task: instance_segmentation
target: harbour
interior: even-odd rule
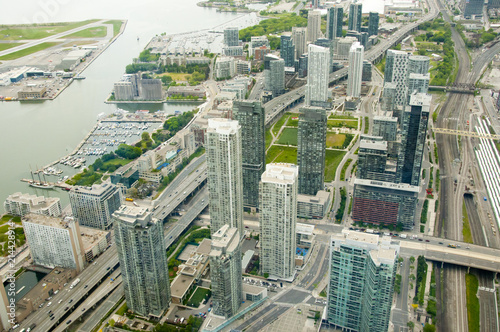
[[[242,28],[253,22],[247,22],[248,14],[226,13],[217,13],[214,9],[198,7],[195,1],[189,0],[178,3],[146,1],[139,10],[131,12],[128,8],[129,1],[110,0],[104,8],[98,0],[90,0],[80,4],[78,12],[73,10],[71,5],[61,5],[58,10],[46,15],[37,0],[30,0],[26,2],[9,4],[10,11],[0,12],[0,19],[3,24],[81,21],[98,17],[111,17],[128,21],[122,35],[118,38],[79,75],[87,77],[83,80],[76,80],[63,91],[55,100],[14,103],[3,103],[0,112],[0,122],[6,124],[0,134],[0,140],[6,143],[3,152],[4,162],[0,164],[0,174],[2,186],[0,190],[0,201],[4,201],[8,195],[18,191],[48,197],[59,197],[63,206],[69,203],[68,193],[64,189],[56,187],[51,190],[39,189],[20,183],[20,179],[31,179],[29,164],[33,165],[33,171],[38,168],[52,167],[65,173],[46,176],[49,183],[56,183],[61,177],[73,175],[83,169],[55,163],[62,158],[80,150],[97,125],[97,116],[103,113],[106,117],[112,114],[119,108],[133,113],[139,110],[147,110],[151,112],[161,111],[167,116],[179,112],[190,111],[200,103],[182,102],[155,104],[151,103],[145,104],[131,103],[109,104],[102,103],[113,86],[114,82],[119,80],[126,67],[144,48],[154,35],[159,35],[164,32],[169,35],[184,33],[188,31],[211,29],[229,21]],[[99,156],[86,156],[89,164]],[[179,14],[189,12],[189,20]],[[134,136],[127,138],[128,142],[133,142]],[[34,18],[47,17],[41,21]],[[108,136],[99,136],[98,139]],[[135,140],[141,139],[135,136]]]

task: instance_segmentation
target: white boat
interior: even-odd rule
[[[29,183],[29,186],[42,189],[50,189],[54,188],[54,185],[51,185],[47,183],[44,183],[31,181],[27,183]]]

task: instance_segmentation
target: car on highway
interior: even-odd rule
[[[430,241],[426,239],[425,242],[430,242]]]
[[[71,320],[69,320],[65,323],[68,324],[72,323],[71,322]]]
[[[73,299],[70,299],[68,303],[72,303],[73,301]]]
[[[87,288],[88,286],[89,285],[85,285],[84,288]]]

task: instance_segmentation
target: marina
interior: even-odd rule
[[[70,190],[72,186],[65,183],[68,178],[88,166],[92,164],[103,155],[114,151],[118,148],[120,144],[127,144],[132,145],[141,140],[142,133],[147,132],[150,134],[161,128],[166,118],[164,112],[159,111],[152,114],[148,111],[140,110],[133,113],[118,109],[113,116],[104,118],[103,114],[99,114],[97,123],[72,153],[32,173],[32,178],[20,180],[29,184],[29,186],[40,189],[52,189],[56,187],[66,190]],[[55,176],[59,179],[55,182],[49,182],[45,180],[45,176]],[[38,175],[38,181],[33,177],[33,173]],[[175,115],[181,114],[183,112],[176,110]]]

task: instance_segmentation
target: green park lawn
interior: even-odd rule
[[[210,290],[205,288],[197,287],[196,291],[193,294],[187,303],[188,306],[195,307],[195,308],[199,306],[202,301],[209,298],[211,294]]]
[[[297,164],[297,148],[291,147],[279,146],[273,145],[269,150],[266,156],[266,163],[288,163]]]
[[[276,141],[277,144],[290,145],[297,146],[297,128],[284,128],[277,142]]]
[[[325,173],[324,171],[325,178],[325,182],[330,182],[334,180],[336,171],[342,159],[346,153],[346,152],[342,151],[330,150],[326,150],[325,155]]]

